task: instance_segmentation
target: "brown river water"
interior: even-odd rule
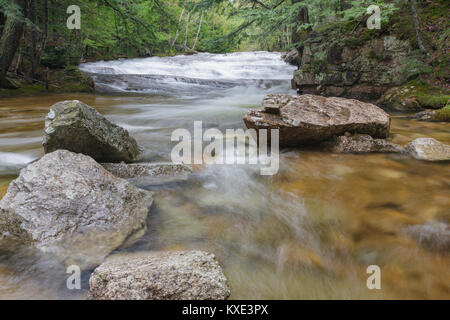
[[[450,165],[417,161],[402,155],[378,154],[356,155],[341,155],[309,150],[290,149],[281,151],[280,172],[274,176],[261,176],[258,169],[247,166],[200,166],[188,181],[145,187],[155,192],[155,203],[149,215],[147,234],[128,250],[166,250],[201,249],[215,253],[229,281],[233,299],[450,299],[450,254],[427,251],[405,234],[404,229],[411,225],[440,221],[450,223]],[[288,79],[284,81],[243,89],[229,88],[220,94],[202,97],[125,93],[87,95],[83,94],[12,98],[0,100],[0,198],[4,194],[10,181],[16,177],[20,168],[43,154],[41,143],[45,117],[51,105],[62,100],[77,99],[95,107],[109,119],[127,128],[146,149],[146,161],[168,161],[171,147],[169,134],[177,127],[191,128],[193,120],[203,120],[208,127],[243,128],[242,115],[257,104],[268,91],[289,92]],[[90,270],[83,274],[83,290],[74,292],[65,288],[66,273],[63,267],[45,257],[18,252],[13,255],[0,254],[0,299],[81,299],[85,297]],[[450,145],[450,125],[443,123],[431,123],[409,120],[403,115],[393,115],[390,140],[403,145],[418,137],[431,137]],[[368,265],[379,265],[382,273],[382,290],[369,290],[366,285]]]

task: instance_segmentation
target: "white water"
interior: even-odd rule
[[[248,87],[264,89],[288,85],[295,68],[284,63],[280,58],[281,53],[255,52],[246,52],[244,53],[220,54],[203,53],[187,56],[165,57],[156,57],[137,59],[125,59],[113,61],[104,61],[93,63],[87,63],[80,66],[81,70],[92,75],[99,91],[110,92],[137,92],[176,97],[200,97],[211,96],[211,93],[223,92],[231,88],[242,87]],[[226,96],[230,96],[229,91]]]
[[[114,93],[120,96],[127,96],[127,103],[120,107],[136,110],[133,114],[121,115],[113,115],[108,118],[127,129],[147,151],[147,160],[169,160],[171,146],[170,135],[177,128],[192,129],[194,121],[203,121],[204,128],[217,127],[222,130],[226,128],[244,128],[242,117],[251,108],[258,106],[268,93],[296,93],[291,88],[291,81],[295,67],[285,63],[281,58],[281,53],[261,52],[242,52],[244,53],[220,54],[203,53],[187,56],[165,57],[156,57],[137,59],[126,59],[83,64],[79,69],[92,75],[96,83],[97,90],[101,92]],[[130,103],[132,99],[137,103]]]
[[[91,73],[112,74],[155,75],[175,76],[179,76],[198,79],[223,80],[237,79],[290,80],[292,77],[292,68],[286,65],[280,58],[281,53],[257,52],[246,52],[242,53],[218,54],[202,53],[187,56],[181,55],[173,57],[155,57],[136,59],[122,59],[114,61],[104,61],[92,63],[87,63],[80,66],[81,70]]]

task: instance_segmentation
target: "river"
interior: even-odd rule
[[[364,155],[341,155],[310,150],[288,149],[280,153],[280,172],[274,176],[260,176],[258,168],[251,166],[214,165],[200,166],[188,181],[150,185],[146,187],[155,192],[155,203],[149,216],[147,234],[128,250],[165,250],[202,249],[216,254],[229,281],[233,299],[393,299],[450,298],[450,255],[427,251],[406,235],[403,229],[410,225],[437,221],[450,222],[450,165],[415,161],[403,155],[372,154]],[[177,127],[192,130],[194,121],[203,121],[204,128],[245,128],[242,117],[249,109],[258,106],[267,93],[295,93],[289,88],[294,68],[282,62],[279,53],[254,52],[222,55],[206,54],[159,58],[129,59],[83,64],[80,69],[93,75],[98,90],[96,94],[59,94],[34,97],[19,97],[0,100],[0,197],[5,193],[8,184],[26,164],[43,155],[41,143],[45,118],[50,106],[58,101],[76,99],[95,107],[112,121],[128,129],[144,148],[146,161],[170,161],[171,134]],[[0,254],[0,298],[84,299],[90,271],[83,273],[83,290],[74,292],[65,288],[65,269],[50,259],[23,250],[11,255]],[[405,145],[416,137],[432,137],[450,145],[450,129],[448,124],[420,122],[398,115],[393,115],[390,141]],[[380,265],[382,272],[382,290],[369,290],[366,285],[368,265]]]

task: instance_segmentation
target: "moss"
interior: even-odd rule
[[[439,110],[437,110],[432,118],[432,120],[437,121],[446,122],[450,122],[450,104],[445,107]]]
[[[386,58],[382,55],[378,55],[373,49],[369,52],[368,57],[370,59],[375,60],[379,62],[381,62]]]
[[[445,89],[440,88],[433,86],[426,82],[422,81],[411,81],[405,85],[389,90],[381,100],[379,104],[398,110],[419,109],[421,108],[426,109],[440,109],[447,105],[450,100],[450,91]]]
[[[411,81],[408,85],[415,87],[411,93],[415,98],[417,98],[422,108],[427,108],[438,109],[443,107],[447,105],[450,100],[450,91],[440,88],[435,87],[425,82],[421,81]]]

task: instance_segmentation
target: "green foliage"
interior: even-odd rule
[[[69,49],[67,46],[46,46],[45,50],[42,55],[41,62],[42,66],[51,68],[56,69],[64,68],[68,64],[70,60]]]
[[[420,76],[429,74],[433,72],[433,69],[428,65],[424,62],[423,56],[421,52],[417,51],[412,53],[411,54],[406,61],[406,64],[403,70],[403,71],[406,75],[406,78],[410,79],[414,79]]]

